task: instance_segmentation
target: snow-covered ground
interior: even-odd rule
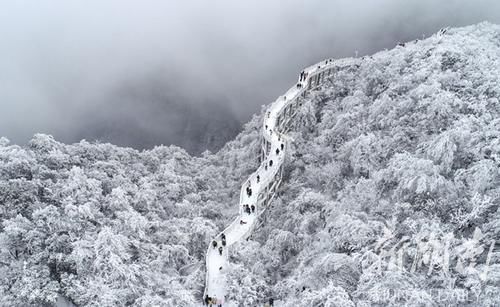
[[[325,74],[333,65],[333,60],[326,60],[304,69],[304,77],[294,86],[272,103],[266,113],[262,128],[263,138],[270,144],[270,148],[260,166],[242,185],[240,195],[239,214],[231,224],[210,243],[206,256],[206,263],[207,271],[204,298],[209,297],[214,305],[232,306],[231,302],[226,302],[226,269],[228,265],[228,248],[235,243],[248,237],[255,226],[259,217],[264,211],[263,202],[258,202],[260,193],[268,193],[266,187],[271,186],[277,179],[277,175],[284,161],[286,150],[287,136],[278,131],[278,121],[286,107],[295,103],[304,91],[315,87],[316,78],[320,78],[322,73]],[[245,212],[245,205],[256,208],[249,213]],[[252,191],[251,196],[246,192],[249,187]],[[224,234],[226,243],[223,247],[222,240]],[[213,244],[214,240],[217,244],[214,248]]]
[[[209,290],[225,294],[225,306],[262,306],[273,297],[277,306],[500,306],[500,255],[497,242],[500,235],[500,26],[485,23],[464,28],[444,30],[428,39],[401,44],[394,49],[357,59],[336,60],[320,81],[317,65],[311,67],[306,95],[287,106],[297,94],[294,87],[244,126],[244,131],[218,153],[192,157],[183,149],[170,145],[142,151],[99,143],[62,144],[49,135],[36,134],[26,146],[10,145],[8,139],[0,138],[0,306],[46,306],[53,304],[83,306],[201,306],[205,273]],[[289,135],[284,162],[268,145],[274,142],[269,129]],[[229,244],[222,257],[206,246],[227,226]],[[258,186],[252,176],[253,197],[233,196],[254,170],[263,174]],[[259,163],[274,157],[274,164],[287,166],[280,186],[280,169],[273,178],[274,169],[264,170]],[[265,185],[266,179],[279,189],[274,203],[263,195],[274,196]],[[247,215],[240,204],[257,201],[257,210]],[[207,255],[210,273],[198,264]],[[230,201],[241,209],[226,210]],[[255,158],[262,145],[257,165]],[[232,223],[245,219],[247,224]]]

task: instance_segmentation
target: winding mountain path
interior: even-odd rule
[[[206,284],[203,298],[205,303],[210,300],[214,306],[227,305],[226,269],[228,265],[228,248],[237,242],[247,238],[255,227],[259,217],[269,205],[274,197],[277,189],[281,183],[284,162],[289,139],[285,134],[289,129],[289,124],[295,115],[298,108],[307,91],[318,87],[326,77],[331,75],[333,68],[340,63],[330,59],[304,69],[298,83],[275,101],[270,106],[264,117],[262,129],[262,139],[261,166],[243,183],[240,194],[239,214],[232,223],[211,242],[208,248],[206,256]],[[250,208],[249,213],[245,205]],[[222,243],[225,236],[225,244]],[[252,190],[248,193],[248,188]]]

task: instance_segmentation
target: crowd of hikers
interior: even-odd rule
[[[215,239],[212,243],[213,249],[218,251],[220,256],[224,255],[223,254],[224,247],[226,247],[226,236],[223,232],[220,236],[221,242],[221,247]],[[222,307],[223,301],[222,299],[217,299],[217,298],[206,295],[204,299],[205,305],[211,306]],[[254,214],[256,210],[256,206],[253,204],[249,205],[247,204],[243,204],[243,211],[249,215]],[[246,192],[248,197],[252,197],[252,189],[250,181],[246,188]],[[284,149],[284,143],[281,143],[279,148],[275,150],[276,155],[280,155],[280,147],[282,152]],[[265,168],[267,171],[268,164],[271,168],[273,165],[273,161],[271,158],[268,163],[265,164]],[[273,306],[273,299],[271,298],[267,304],[266,302],[266,306]],[[256,177],[256,182],[259,183],[261,178],[259,174]],[[240,225],[247,224],[242,218],[240,221]],[[222,271],[223,267],[221,265],[218,270]],[[279,137],[278,141],[281,141],[281,137]],[[267,130],[267,124],[266,127]]]
[[[255,205],[253,205],[253,204],[249,206],[248,204],[244,204],[243,206],[243,210],[248,214],[250,215],[250,214],[255,212]]]
[[[218,307],[222,307],[223,301],[222,299],[218,299],[214,297],[211,297],[207,295],[206,294],[204,299],[205,305],[207,305],[210,307],[216,306]],[[274,305],[274,300],[275,299],[271,298],[264,304],[264,307],[273,307]]]
[[[226,237],[224,233],[222,233],[221,236],[221,246],[218,247],[218,243],[215,239],[212,243],[213,248],[218,250],[219,253],[222,257],[223,253],[223,249],[226,245]],[[255,213],[257,207],[253,204],[249,205],[247,204],[243,204],[243,210],[246,214],[250,215]],[[253,192],[252,191],[251,183],[249,182],[246,188],[246,192],[248,197],[251,197]],[[259,173],[256,177],[256,182],[260,184],[260,176]],[[269,167],[273,167],[273,161],[271,158],[269,161]],[[240,225],[243,225],[248,223],[242,219],[240,221]],[[278,155],[280,154],[280,149],[276,148],[275,152],[277,156]],[[284,149],[284,145],[282,142],[280,145],[281,151],[285,150]],[[265,169],[267,170],[268,165],[266,162]],[[220,271],[222,268],[221,266]]]
[[[217,298],[206,295],[204,299],[205,304],[209,306],[215,306],[222,307],[223,301],[222,299],[217,299]],[[218,251],[220,256],[222,256],[224,247],[226,247],[226,237],[223,232],[220,237],[221,239],[221,246],[218,246],[218,243],[215,239],[212,243],[213,248]],[[255,213],[256,208],[254,204],[249,205],[247,204],[243,204],[243,210],[246,214],[250,215]],[[246,193],[248,197],[252,197],[252,189],[250,181],[246,188]],[[300,82],[307,80],[308,73],[303,70],[300,75]],[[278,155],[284,150],[284,143],[281,143],[279,147],[275,149],[275,154]],[[268,163],[265,164],[265,169],[267,172],[268,166],[273,167],[273,161],[271,158]],[[265,304],[265,306],[273,306],[274,300],[271,298],[268,303]],[[261,178],[259,173],[256,177],[256,182],[260,183]],[[240,225],[248,224],[242,218],[240,222]],[[296,86],[300,88],[303,85],[300,83]],[[270,112],[267,112],[267,117],[270,118]],[[281,136],[278,136],[278,141],[282,142],[281,141]],[[268,125],[266,124],[264,129],[268,130]],[[273,129],[269,129],[271,135],[272,135]],[[222,266],[219,268],[220,272],[223,268]],[[287,96],[284,96],[285,101]],[[327,64],[328,60],[324,63]]]
[[[204,301],[206,306],[207,305],[211,307],[214,306],[222,307],[222,305],[223,301],[214,297],[209,297],[211,296],[206,295]]]
[[[308,73],[304,71],[303,70],[300,74],[299,82],[305,81],[307,77]]]
[[[223,301],[222,299],[218,299],[214,297],[211,297],[207,295],[206,294],[204,299],[205,305],[207,305],[210,307],[216,306],[218,307],[222,307]],[[274,305],[274,300],[275,299],[271,298],[264,304],[264,307],[273,307]]]
[[[297,83],[297,88],[301,88],[302,86],[302,82],[306,81],[309,73],[305,71],[302,71],[300,74],[299,79],[299,83]],[[324,65],[328,65],[328,64],[333,62],[333,59],[327,59],[326,61],[325,59]],[[320,69],[321,67],[321,65],[319,65],[318,64],[317,69]]]
[[[252,196],[252,190],[250,184],[249,184],[246,189],[247,196],[250,197]]]

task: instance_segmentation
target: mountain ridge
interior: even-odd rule
[[[487,22],[463,28],[445,29],[425,40],[414,41],[366,57],[334,61],[340,64],[333,76],[316,91],[308,95],[289,133],[293,139],[280,193],[264,218],[268,221],[257,229],[246,244],[235,247],[230,255],[232,265],[228,275],[229,298],[243,305],[257,304],[272,296],[284,306],[361,306],[438,305],[493,306],[499,304],[500,256],[495,249],[486,263],[490,242],[500,235],[499,190],[500,124],[500,27]],[[5,138],[0,141],[0,305],[42,305],[54,302],[58,295],[64,295],[77,305],[192,306],[199,304],[203,289],[204,269],[202,263],[206,247],[211,238],[234,217],[240,183],[258,166],[259,131],[265,109],[246,124],[242,133],[216,153],[192,157],[177,147],[159,147],[141,152],[108,144],[79,143],[66,146],[47,136],[37,134],[27,147],[9,146]],[[432,272],[424,263],[412,270],[412,257],[419,252],[423,241],[441,244],[445,237],[450,241],[449,271],[443,274],[443,262],[436,262]],[[403,239],[406,246],[401,252],[407,257],[400,270],[393,268],[390,258],[382,258],[383,247],[393,248]],[[480,248],[475,268],[468,271],[457,271],[457,263]],[[435,297],[432,291],[463,291],[468,297],[464,302],[459,296]],[[487,268],[489,278],[483,280],[478,273]],[[399,295],[384,295],[397,290]],[[417,298],[407,293],[420,293]]]

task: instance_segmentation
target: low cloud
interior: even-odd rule
[[[391,48],[398,42],[427,36],[446,26],[462,26],[486,20],[500,24],[500,2],[492,0],[467,1],[393,0],[365,1],[228,1],[93,1],[75,2],[35,1],[14,1],[3,5],[0,15],[0,134],[22,145],[36,132],[48,133],[65,142],[74,142],[82,138],[107,141],[121,145],[146,148],[159,144],[178,144],[197,154],[205,148],[214,150],[238,132],[239,126],[260,109],[260,105],[271,102],[294,82],[301,68],[325,58],[369,54],[385,48]],[[222,130],[222,137],[210,143]]]

